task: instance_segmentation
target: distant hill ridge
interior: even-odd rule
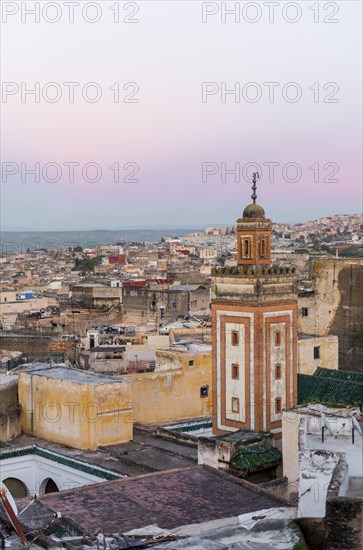
[[[143,229],[107,230],[73,231],[2,231],[0,242],[2,252],[7,252],[18,251],[25,252],[29,247],[30,251],[42,248],[50,249],[54,247],[65,248],[79,245],[83,247],[92,247],[109,244],[113,244],[121,241],[132,242],[159,242],[161,238],[180,236],[193,232],[197,232],[199,229],[187,228],[174,228],[170,229]]]

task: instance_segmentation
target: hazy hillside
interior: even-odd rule
[[[176,229],[171,229],[113,230],[77,231],[46,231],[42,232],[34,231],[5,231],[1,232],[1,248],[3,252],[20,251],[32,250],[42,248],[46,248],[59,247],[64,248],[79,245],[83,247],[92,247],[105,244],[112,244],[120,241],[157,242],[163,237],[181,236],[198,230],[191,228]]]

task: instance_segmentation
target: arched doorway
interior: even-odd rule
[[[27,497],[29,493],[27,488],[25,484],[20,480],[16,478],[10,477],[9,477],[5,479],[4,478],[3,483],[7,488],[13,497],[14,499]]]
[[[50,493],[59,492],[59,488],[55,482],[52,478],[46,478],[42,483],[40,489],[40,495],[42,495]]]

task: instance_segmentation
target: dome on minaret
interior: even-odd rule
[[[253,184],[252,188],[253,192],[251,196],[253,202],[245,207],[242,217],[237,220],[237,266],[256,265],[269,265],[271,261],[271,220],[267,219],[263,207],[256,203],[257,196],[256,193],[257,187],[256,182],[258,177],[258,173],[253,173]]]
[[[255,203],[246,206],[243,212],[243,217],[244,219],[249,218],[265,218],[265,212],[263,208],[259,205]]]
[[[253,192],[251,196],[253,202],[245,207],[243,214],[243,219],[258,219],[265,218],[265,211],[260,205],[256,204],[257,195],[256,194],[257,187],[256,182],[259,177],[258,173],[253,173],[253,177],[252,181],[253,185],[252,188]]]

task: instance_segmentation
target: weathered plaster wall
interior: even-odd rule
[[[46,376],[21,372],[19,378],[19,400],[21,404],[21,428],[26,433],[44,439],[81,449],[95,449],[99,446],[127,441],[132,439],[132,413],[130,384],[123,379],[116,383],[84,384],[71,381],[52,378]]]
[[[134,408],[133,417],[135,422],[146,424],[151,424],[202,417],[211,413],[212,387],[211,353],[198,353],[163,351],[158,351],[156,357],[156,369],[154,373],[129,374],[126,378],[131,382],[132,392],[132,400]],[[200,389],[208,385],[208,396],[201,398]],[[194,361],[193,365],[189,367],[189,361]]]
[[[360,370],[363,354],[363,260],[357,259],[314,259],[311,270],[315,293],[311,296],[299,296],[299,308],[308,307],[308,317],[298,316],[298,332],[313,335],[337,335],[339,339],[339,368],[350,370]]]
[[[18,405],[18,382],[17,377],[11,376],[0,376],[0,442],[5,442],[20,434],[20,409]]]
[[[318,336],[314,337],[308,338],[298,340],[298,373],[313,375],[317,368],[338,369],[338,353],[339,345],[337,336]],[[320,347],[320,359],[314,359],[314,347]]]
[[[198,464],[203,464],[218,469],[228,469],[230,465],[228,464],[236,450],[236,443],[233,441],[218,440],[209,438],[199,438],[198,443]]]

